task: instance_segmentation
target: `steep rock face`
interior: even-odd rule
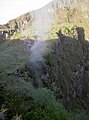
[[[45,36],[50,32],[51,25],[54,23],[56,15],[56,11],[62,8],[69,6],[73,4],[75,4],[83,0],[74,0],[76,1],[72,0],[67,0],[69,1],[63,0],[54,0],[48,4],[40,9],[36,10],[37,11],[32,11],[31,14],[33,19],[32,20],[32,25],[27,28],[29,29],[29,27],[31,27],[32,33],[38,36],[44,37]]]
[[[32,26],[31,27],[35,35],[36,33],[37,36],[41,36],[42,35],[43,36],[49,32],[50,28],[51,25],[54,19],[54,15],[52,10],[54,10],[49,8],[49,7],[44,7],[36,11],[34,11],[32,12],[33,18]]]
[[[42,37],[47,35],[50,30],[50,28],[55,19],[56,13],[56,11],[60,9],[61,8],[67,7],[82,1],[84,0],[54,0],[48,4],[40,9],[30,12],[27,13],[19,17],[8,22],[5,26],[7,26],[11,29],[14,29],[16,33],[17,32],[21,32],[19,33],[23,35],[21,36],[25,36],[25,37],[32,34],[33,35],[40,36]]]
[[[13,20],[9,21],[9,23],[8,23],[10,28],[14,29],[18,31],[24,30],[28,22],[31,22],[31,14],[29,13],[27,13]]]
[[[0,39],[3,39],[1,40],[5,39],[9,38],[9,39],[14,35],[15,37],[14,32],[16,35],[21,34],[22,30],[23,32],[25,28],[26,30],[26,26],[29,24],[27,23],[31,24],[31,20],[32,18],[30,13],[27,13],[15,19],[11,20],[6,24],[4,25],[0,25],[0,30],[1,34],[0,37],[1,35]],[[14,36],[13,39],[15,38]],[[19,36],[18,38],[20,39]]]
[[[60,8],[62,9],[57,10],[57,13],[54,25],[54,27],[58,27],[57,28],[61,25],[59,24],[67,23],[71,23],[77,26],[82,27],[84,28],[85,32],[85,38],[89,40],[89,34],[88,30],[89,28],[88,24],[89,20],[89,13],[88,9],[89,5],[89,1],[87,0],[84,1],[82,0],[79,2],[77,0],[76,4],[72,4],[68,7]],[[53,33],[54,32],[55,34],[56,31],[51,32]]]

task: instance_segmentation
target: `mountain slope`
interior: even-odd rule
[[[14,29],[14,33],[11,37],[13,40],[4,41],[0,43],[0,110],[0,120],[3,119],[1,112],[4,116],[10,120],[17,118],[18,119],[27,120],[31,119],[46,120],[89,120],[89,41],[85,38],[89,38],[89,34],[88,30],[89,28],[88,24],[89,20],[89,13],[88,9],[89,5],[89,1],[77,0],[55,0],[50,3],[42,8],[35,11],[30,12],[21,16],[16,19],[12,20],[6,25],[0,27],[3,28],[5,33],[8,27],[9,32]],[[35,41],[27,39],[33,37],[37,40]],[[46,35],[50,39],[43,40]],[[20,41],[25,38],[27,40]],[[16,39],[20,38],[21,40]]]
[[[19,32],[20,36],[22,36],[26,38],[26,37],[37,36],[42,36],[40,37],[47,35],[50,30],[51,26],[54,22],[55,21],[55,17],[59,14],[57,14],[57,11],[61,11],[62,8],[66,7],[70,7],[71,5],[75,5],[75,6],[79,3],[83,1],[84,0],[54,0],[42,8],[39,9],[31,12],[29,12],[15,19],[8,22],[7,25],[10,27],[8,28],[15,29],[15,32]],[[64,16],[61,15],[61,17],[65,18],[64,17]]]

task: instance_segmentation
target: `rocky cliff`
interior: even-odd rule
[[[54,0],[42,8],[31,12],[29,12],[15,19],[9,21],[5,26],[7,26],[11,29],[13,29],[16,31],[14,32],[19,32],[20,36],[29,37],[32,35],[32,36],[36,35],[34,36],[45,36],[49,33],[51,25],[54,23],[56,15],[57,15],[57,11],[60,11],[58,10],[66,7],[69,7],[74,4],[80,3],[80,2],[84,0]]]

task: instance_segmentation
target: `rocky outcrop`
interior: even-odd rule
[[[15,33],[16,34],[17,32],[17,34],[22,32],[23,30],[24,32],[24,28],[25,30],[28,24],[28,22],[30,27],[31,21],[32,18],[30,13],[27,13],[15,19],[9,21],[8,23],[4,25],[0,25],[0,33],[1,31],[0,39],[5,40],[8,38],[10,39],[14,34]]]
[[[30,13],[27,13],[15,19],[9,21],[8,24],[11,29],[15,29],[17,31],[21,31],[25,29],[26,25],[30,22],[31,22],[31,18],[32,20],[31,15]]]
[[[8,28],[10,29],[0,29],[0,41],[10,39],[10,37],[14,34],[15,30]]]

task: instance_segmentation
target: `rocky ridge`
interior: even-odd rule
[[[6,27],[4,28],[14,29],[15,31],[16,32],[17,32],[26,38],[26,37],[30,37],[31,35],[35,36],[33,35],[38,36],[45,36],[49,33],[50,29],[51,26],[55,19],[56,13],[57,10],[62,8],[72,6],[70,5],[75,4],[84,0],[67,0],[69,1],[65,0],[54,0],[42,8],[39,9],[34,11],[29,12],[15,19],[9,21],[6,25],[1,26],[2,29],[3,27],[4,26]]]

